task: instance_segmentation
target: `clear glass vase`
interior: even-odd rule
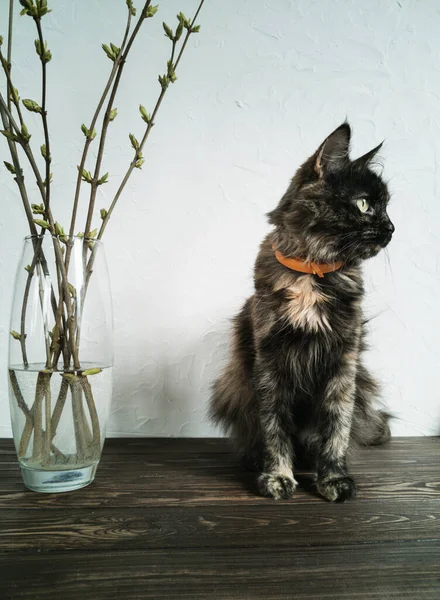
[[[73,490],[86,486],[93,481],[102,451],[112,391],[113,341],[112,304],[106,259],[102,243],[96,240],[47,235],[26,237],[16,276],[12,308],[8,367],[11,416],[14,440],[24,483],[30,489],[42,492],[57,492]]]

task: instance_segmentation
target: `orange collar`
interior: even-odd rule
[[[344,262],[326,263],[318,263],[314,262],[308,263],[300,259],[286,257],[274,248],[276,258],[282,265],[292,270],[304,273],[318,275],[318,277],[323,278],[325,273],[333,272],[339,269],[343,266]]]

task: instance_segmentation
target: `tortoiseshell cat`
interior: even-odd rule
[[[274,229],[262,243],[254,270],[255,292],[236,317],[230,361],[224,372],[214,384],[210,410],[211,417],[231,435],[242,458],[259,470],[258,483],[261,494],[277,499],[291,498],[296,486],[293,470],[296,459],[301,457],[313,460],[319,492],[330,501],[343,501],[355,495],[355,483],[347,471],[346,456],[351,439],[364,444],[379,444],[389,440],[388,414],[376,409],[377,385],[362,363],[364,344],[364,319],[360,305],[364,294],[361,268],[362,261],[374,256],[390,242],[394,228],[387,214],[389,192],[382,178],[368,167],[381,145],[354,161],[349,159],[350,126],[345,122],[332,133],[299,169],[276,209],[268,215]],[[298,265],[307,272],[297,271]]]

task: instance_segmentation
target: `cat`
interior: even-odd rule
[[[356,496],[356,484],[347,469],[347,452],[351,441],[368,445],[384,443],[390,439],[389,414],[376,408],[378,385],[361,360],[365,347],[365,321],[361,307],[364,291],[361,267],[362,261],[374,256],[391,241],[394,227],[386,211],[390,196],[385,182],[370,166],[382,144],[354,161],[349,158],[351,127],[345,122],[323,141],[315,153],[299,168],[278,205],[268,216],[274,229],[262,242],[254,270],[255,294],[248,299],[235,319],[230,360],[224,371],[214,384],[210,404],[210,417],[230,435],[241,458],[259,472],[257,481],[260,494],[275,499],[290,499],[295,491],[294,464],[304,456],[313,464],[318,492],[329,501],[344,501]]]

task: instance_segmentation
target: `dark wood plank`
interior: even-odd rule
[[[319,547],[301,548],[258,548],[242,549],[239,554],[233,550],[226,548],[106,553],[67,553],[23,555],[19,561],[12,557],[4,562],[1,574],[3,600],[61,600],[127,598],[131,600],[218,599],[265,599],[269,600],[296,599],[394,600],[437,600],[440,596],[440,542],[413,545],[406,544],[352,545],[336,549]]]
[[[234,505],[248,504],[265,505],[271,503],[260,497],[255,489],[254,476],[240,468],[224,440],[206,440],[206,449],[201,440],[127,440],[134,454],[129,454],[125,442],[109,440],[94,485],[71,494],[41,495],[25,492],[11,445],[7,443],[10,461],[0,463],[1,479],[0,510],[15,509],[18,503],[22,509],[49,507],[53,509],[88,507],[103,507],[126,508],[180,505],[217,506],[221,504]],[[398,439],[385,448],[369,448],[357,453],[351,460],[351,470],[358,482],[359,500],[378,501],[426,501],[440,498],[440,441],[437,437],[420,439],[420,448],[414,445],[413,437],[407,441]],[[309,474],[299,478],[301,484],[293,503],[321,504],[325,501],[316,494]],[[113,451],[120,446],[121,452]]]
[[[370,543],[387,541],[430,540],[440,538],[440,502],[390,502],[385,503],[353,502],[345,504],[297,505],[293,502],[274,502],[258,506],[252,505],[208,507],[148,507],[144,509],[70,509],[66,511],[38,510],[9,510],[3,514],[0,535],[0,546],[3,552],[28,551],[34,549],[40,551],[60,551],[68,549],[113,549],[189,548],[206,547],[284,546],[335,545],[350,543]]]
[[[358,600],[390,598],[437,599],[440,595],[440,438],[396,438],[386,447],[364,449],[351,455],[351,470],[359,484],[359,499],[343,505],[329,504],[316,494],[310,474],[299,475],[302,487],[292,501],[277,503],[257,496],[253,476],[239,468],[225,440],[139,439],[108,440],[95,484],[71,494],[45,495],[24,491],[11,440],[0,441],[0,598],[88,599],[115,598],[225,598],[340,598]]]

